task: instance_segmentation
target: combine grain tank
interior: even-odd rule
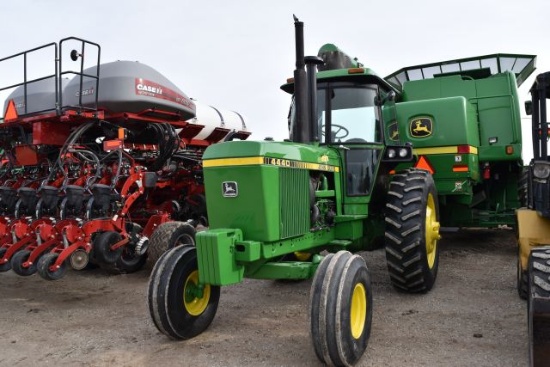
[[[139,113],[147,110],[156,109],[177,113],[185,120],[195,116],[195,104],[181,90],[161,74],[152,68],[139,62],[123,61],[100,64],[100,76],[99,80],[100,90],[98,97],[98,107],[112,113],[123,112]],[[73,78],[64,90],[63,99],[63,105],[74,106],[80,105],[79,95],[82,94],[82,106],[93,106],[95,102],[96,86],[95,79],[83,76],[82,81],[80,77]],[[96,67],[83,70],[83,74],[96,75]]]

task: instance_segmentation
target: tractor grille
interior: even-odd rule
[[[281,239],[303,234],[309,231],[309,227],[310,215],[309,210],[310,206],[309,199],[309,176],[307,170],[287,168],[281,168],[279,176],[281,221]]]

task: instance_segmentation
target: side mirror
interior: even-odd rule
[[[527,115],[532,115],[533,110],[532,101],[525,101],[525,111]]]
[[[391,90],[383,97],[382,97],[379,95],[376,96],[374,102],[376,106],[381,106],[385,104],[387,102],[392,102],[394,101],[396,97],[396,93],[392,90]]]

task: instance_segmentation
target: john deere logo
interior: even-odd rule
[[[329,159],[328,155],[325,154],[319,157],[319,162],[324,163],[328,163]]]
[[[397,141],[399,139],[399,135],[398,126],[397,122],[394,122],[388,125],[388,131],[389,139],[393,141]]]
[[[422,117],[424,118],[418,118],[411,120],[410,125],[410,133],[412,137],[421,138],[430,136],[432,134],[433,124],[431,118]]]
[[[222,183],[222,193],[223,197],[237,197],[238,195],[238,186],[236,182],[234,181],[226,181]]]

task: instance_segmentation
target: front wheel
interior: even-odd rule
[[[353,255],[347,251],[340,251],[334,255],[330,254],[324,258],[317,270],[312,283],[309,303],[311,335],[316,355],[320,360],[329,365],[340,366],[347,366],[355,364],[365,352],[370,335],[372,319],[372,291],[369,272],[363,258],[358,255]]]
[[[189,339],[198,335],[208,328],[216,313],[220,295],[220,287],[207,284],[199,284],[199,278],[196,248],[192,246],[177,246],[162,255],[155,265],[151,274],[148,287],[148,306],[151,317],[159,331],[174,339]]]
[[[385,232],[385,245],[387,265],[392,284],[398,289],[412,293],[429,291],[434,285],[437,274],[439,259],[439,249],[438,242],[440,238],[439,210],[436,190],[432,176],[426,171],[415,169],[409,169],[402,172],[395,174],[390,184],[385,214],[386,227]]]

